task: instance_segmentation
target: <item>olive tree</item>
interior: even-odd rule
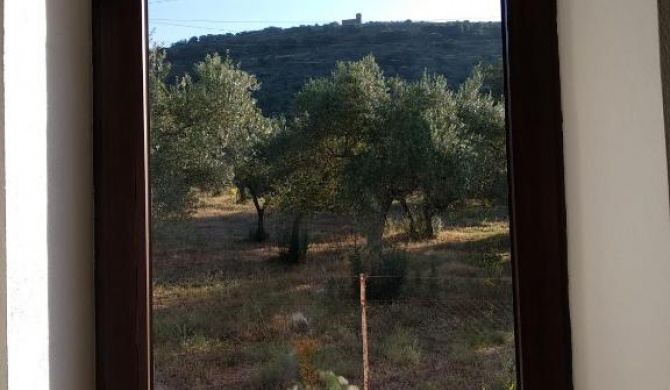
[[[278,134],[285,126],[285,121],[281,119],[266,119],[257,121],[256,130],[253,134],[253,141],[244,149],[244,153],[240,154],[234,164],[234,175],[233,182],[241,194],[241,200],[245,199],[247,191],[257,212],[257,225],[254,240],[262,242],[269,238],[265,228],[265,214],[271,194],[275,186],[276,176],[275,170],[276,150],[272,147]]]
[[[195,190],[215,191],[231,185],[236,166],[247,164],[258,140],[264,137],[272,128],[257,106],[252,94],[261,87],[255,77],[243,71],[229,58],[223,58],[216,54],[207,56],[204,61],[195,66],[193,74],[179,77],[172,83],[167,83],[166,78],[170,71],[163,52],[157,49],[152,51],[150,59],[151,113],[151,143],[153,202],[155,214],[160,217],[188,216],[197,203]]]
[[[311,210],[327,205],[331,208],[354,216],[366,237],[368,252],[372,257],[380,255],[383,249],[383,234],[389,210],[394,200],[405,198],[419,189],[419,181],[427,164],[426,158],[432,149],[431,124],[427,109],[440,102],[443,96],[421,83],[408,83],[396,78],[386,78],[373,57],[369,56],[357,62],[339,63],[333,73],[328,77],[310,81],[297,96],[295,104],[296,115],[294,129],[295,147],[288,150],[296,150],[295,158],[303,163],[303,168],[295,170],[294,176],[301,179],[293,184],[300,184],[302,193],[315,195],[317,200],[313,197],[298,196],[299,204]]]
[[[428,105],[425,113],[431,127],[432,147],[427,156],[428,161],[420,180],[421,194],[423,198],[420,237],[431,238],[435,236],[432,220],[449,207],[462,200],[474,198],[497,201],[506,199],[506,157],[504,105],[490,92],[486,92],[484,85],[486,75],[484,67],[477,67],[470,78],[455,92],[448,91],[445,80],[438,76],[425,76],[419,83],[429,96],[439,96],[432,104]]]
[[[357,218],[363,227],[369,251],[376,254],[380,252],[385,219],[392,200],[388,186],[390,182],[389,175],[379,176],[379,168],[376,159],[388,156],[388,150],[381,150],[390,143],[384,131],[384,115],[390,100],[387,81],[373,57],[369,56],[360,61],[339,63],[329,77],[312,80],[300,91],[295,102],[295,134],[300,140],[298,158],[303,161],[309,161],[311,166],[299,173],[300,185],[319,196],[319,201],[308,206],[318,206],[330,205]]]
[[[427,130],[428,146],[419,152],[421,165],[416,169],[416,193],[420,199],[420,226],[412,233],[419,238],[432,238],[435,234],[433,226],[433,218],[465,195],[466,176],[468,172],[465,157],[470,146],[461,136],[456,104],[453,93],[449,90],[447,80],[442,76],[424,74],[421,79],[408,85],[410,96],[404,104],[415,109],[410,119]],[[405,213],[410,214],[407,207]]]
[[[150,133],[150,166],[152,213],[156,219],[166,219],[186,216],[196,204],[190,173],[197,165],[197,156],[189,146],[188,135],[184,134],[174,114],[175,90],[166,81],[171,69],[164,51],[155,48],[150,52],[149,61],[149,74],[150,122],[151,126]]]
[[[485,68],[477,67],[470,78],[462,85],[455,95],[456,108],[458,119],[460,136],[469,144],[469,151],[468,156],[462,158],[468,163],[469,169],[467,173],[467,195],[471,198],[477,198],[495,202],[506,203],[507,195],[507,165],[506,146],[505,109],[503,103],[491,93],[485,91],[485,83],[487,76]]]

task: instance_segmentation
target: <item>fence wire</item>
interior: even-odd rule
[[[272,242],[262,244],[250,243],[246,230],[233,213],[224,241],[219,220],[203,219],[194,224],[197,232],[188,243],[180,243],[186,250],[159,251],[154,260],[154,335],[155,381],[157,390],[208,389],[289,389],[315,381],[313,389],[329,389],[318,378],[330,371],[363,390],[363,344],[359,275],[351,267],[351,254],[364,244],[349,221],[333,216],[320,216],[304,221],[304,229],[310,233],[309,251],[299,265],[287,265],[270,260],[281,254],[283,233],[291,227],[285,218],[269,215],[267,221]],[[489,268],[488,253],[508,252],[505,234],[487,233],[494,240],[472,243],[449,238],[439,242],[413,242],[402,235],[387,231],[388,245],[410,255],[407,273],[379,270],[367,275],[367,313],[370,389],[391,390],[407,389],[514,390],[515,374],[513,290],[509,269]],[[448,252],[461,251],[469,256],[458,269],[448,268],[454,264]],[[178,234],[184,238],[186,229],[179,229]]]
[[[195,295],[157,295],[153,303],[155,313],[154,342],[157,347],[156,379],[160,389],[286,389],[301,381],[301,345],[313,343],[308,363],[315,372],[331,371],[362,387],[361,303],[355,296],[357,276],[315,276],[305,279],[289,294],[261,288],[238,295],[231,289],[210,287]],[[367,311],[371,389],[510,389],[514,382],[514,355],[512,287],[510,279],[472,278],[406,277],[398,296],[367,300]],[[369,284],[379,280],[400,280],[398,275],[369,276]]]

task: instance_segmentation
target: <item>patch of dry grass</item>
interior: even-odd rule
[[[160,227],[154,253],[154,342],[157,380],[164,389],[284,389],[301,378],[295,346],[307,338],[318,346],[309,357],[315,369],[332,371],[359,385],[362,381],[359,302],[352,297],[352,279],[347,259],[352,247],[362,243],[349,219],[331,215],[318,215],[305,223],[313,242],[304,265],[290,267],[277,263],[278,249],[274,237],[262,244],[248,241],[248,230],[254,227],[255,215],[252,205],[236,205],[231,195],[203,199],[203,206],[192,221]],[[397,302],[370,303],[369,313],[372,377],[375,388],[392,389],[422,388],[491,389],[509,378],[509,359],[513,354],[511,287],[509,283],[508,228],[504,221],[486,216],[469,225],[448,223],[435,240],[423,242],[388,241],[410,256],[408,279]],[[274,234],[287,222],[272,212],[268,217],[268,231]]]

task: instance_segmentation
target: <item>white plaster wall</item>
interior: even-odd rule
[[[661,87],[657,13],[657,0],[559,0],[559,30],[563,93],[571,305],[573,332],[575,386],[577,390],[670,389],[670,215]]]
[[[6,389],[8,385],[7,368],[7,319],[5,314],[7,313],[7,301],[6,244],[6,204],[5,181],[5,163],[4,159],[5,141],[5,123],[4,62],[4,56],[0,60],[0,389]],[[4,29],[0,27],[0,53],[4,53]],[[4,27],[4,1],[0,0],[0,22]]]
[[[5,88],[5,158],[6,182],[7,323],[8,371],[10,389],[36,389],[47,388],[49,381],[48,358],[49,339],[48,334],[48,258],[47,235],[47,157],[46,26],[46,7],[44,1],[28,0],[6,0],[5,5],[5,18],[4,22],[5,40],[4,56],[5,68],[4,78]]]
[[[94,388],[93,243],[92,193],[90,0],[4,0],[4,37],[4,150],[6,205],[6,236],[7,302],[7,358],[0,357],[7,366],[9,389],[40,389],[89,390]],[[0,389],[5,388],[2,373],[0,369]]]

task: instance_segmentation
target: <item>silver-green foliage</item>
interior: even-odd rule
[[[310,81],[297,96],[295,105],[294,140],[295,147],[290,149],[300,156],[293,158],[300,162],[308,162],[306,169],[292,169],[292,177],[300,180],[287,181],[303,194],[314,194],[319,201],[301,202],[309,206],[306,211],[326,205],[333,209],[356,216],[367,237],[369,249],[376,253],[381,252],[381,239],[388,210],[394,199],[405,197],[415,191],[420,172],[426,167],[424,157],[431,146],[430,126],[423,118],[425,107],[435,100],[432,96],[424,96],[418,85],[385,77],[373,57],[369,56],[357,62],[340,63],[329,77]],[[287,198],[286,203],[295,208],[295,198]]]
[[[326,210],[335,210],[355,216],[367,238],[368,246],[374,253],[381,253],[383,228],[392,201],[416,197],[421,198],[425,236],[433,236],[431,220],[454,203],[469,197],[494,197],[504,186],[505,172],[504,109],[491,95],[483,92],[483,72],[479,67],[470,79],[457,91],[451,91],[444,76],[426,74],[419,80],[412,82],[385,76],[371,55],[359,61],[340,63],[329,77],[311,80],[296,97],[294,121],[284,143],[283,163],[290,167],[278,191],[279,206],[303,213]]]
[[[458,117],[459,131],[470,146],[467,158],[468,165],[467,178],[467,189],[469,197],[505,202],[507,195],[507,170],[505,120],[505,107],[493,94],[483,92],[486,78],[486,69],[480,66],[475,69],[472,76],[462,85],[455,95]]]
[[[381,254],[383,230],[392,201],[420,198],[424,236],[433,235],[432,219],[452,204],[468,197],[505,198],[505,156],[504,109],[490,94],[483,93],[484,73],[480,67],[458,91],[450,91],[445,77],[426,74],[419,80],[412,82],[385,76],[372,55],[355,62],[340,62],[330,76],[309,81],[295,98],[293,118],[289,121],[264,118],[252,96],[260,87],[255,77],[243,71],[228,58],[211,55],[195,67],[194,74],[178,78],[172,83],[165,82],[170,70],[163,52],[154,49],[150,56],[151,112],[152,201],[156,217],[170,217],[188,214],[196,204],[195,190],[217,190],[233,182],[251,193],[259,215],[259,237],[265,234],[261,231],[263,213],[268,202],[297,217],[320,211],[333,211],[354,216],[367,237],[369,250]]]
[[[243,71],[229,58],[216,55],[208,55],[203,62],[196,65],[192,76],[179,77],[171,83],[166,80],[171,69],[161,49],[153,49],[150,55],[151,157],[152,202],[154,214],[157,218],[169,218],[188,215],[196,204],[195,190],[218,190],[231,183],[236,165],[241,165],[248,161],[253,145],[273,129],[272,125],[261,113],[251,95],[260,87],[255,77]]]

